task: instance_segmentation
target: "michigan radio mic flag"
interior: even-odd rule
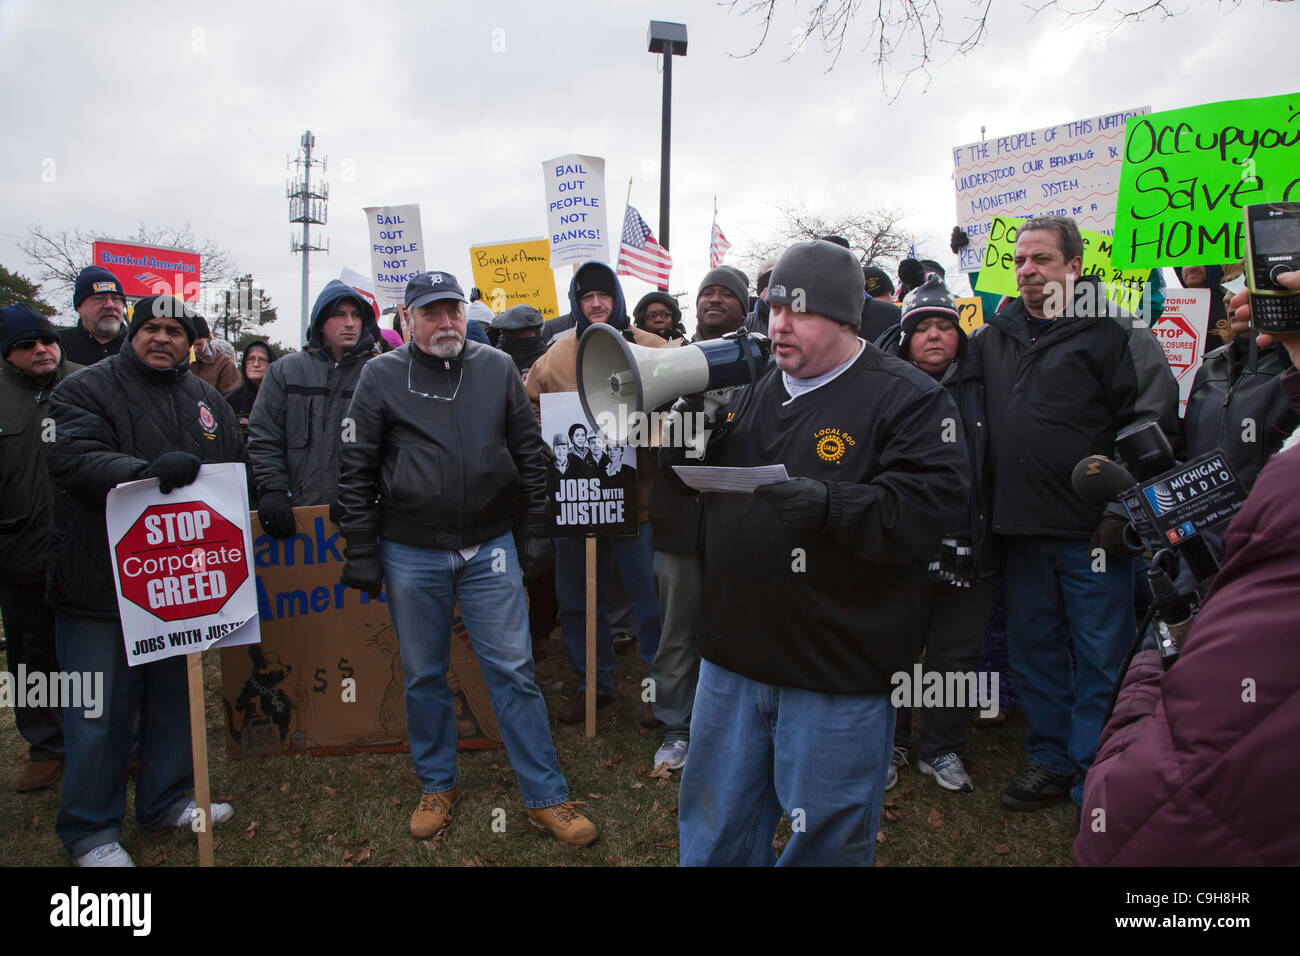
[[[711,235],[710,252],[710,269],[715,269],[722,264],[724,258],[731,245],[717,223],[716,216],[717,212],[715,200],[715,209]]]
[[[666,287],[672,265],[671,256],[655,239],[651,231],[635,208],[628,205],[626,210],[616,271],[617,275],[631,275],[658,286]]]

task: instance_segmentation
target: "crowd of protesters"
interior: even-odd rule
[[[1018,701],[1026,723],[1024,769],[1001,792],[1003,806],[1026,813],[1069,799],[1079,808],[1079,863],[1300,863],[1300,835],[1286,797],[1300,788],[1300,764],[1284,753],[1300,723],[1300,657],[1281,643],[1295,633],[1299,452],[1282,451],[1300,421],[1299,337],[1255,334],[1245,298],[1222,287],[1235,266],[1190,264],[1175,271],[1184,287],[1211,289],[1212,339],[1180,420],[1177,383],[1155,336],[1161,292],[1155,281],[1136,316],[1116,307],[1082,271],[1082,240],[1073,219],[1044,216],[1021,227],[1014,255],[1018,296],[985,297],[983,326],[966,328],[940,263],[908,258],[893,273],[859,260],[836,235],[794,244],[750,278],[730,265],[712,268],[697,288],[690,333],[676,296],[651,291],[629,311],[618,274],[598,261],[574,270],[566,314],[547,320],[531,305],[511,304],[498,315],[446,270],[413,277],[401,308],[381,317],[359,291],[335,279],[316,297],[305,347],[282,357],[268,341],[248,341],[237,356],[191,307],[166,296],[128,302],[113,272],[89,266],[74,283],[75,323],[62,329],[23,303],[0,309],[0,596],[10,669],[102,671],[111,701],[99,717],[44,706],[15,709],[31,760],[14,786],[22,792],[64,783],[56,832],[79,865],[131,865],[120,839],[131,761],[141,827],[189,827],[194,814],[184,663],[178,658],[127,668],[104,521],[105,494],[122,481],[156,477],[164,494],[193,482],[203,462],[247,461],[250,501],[263,533],[285,539],[299,531],[294,508],[326,504],[347,542],[342,583],[374,595],[384,588],[402,656],[410,752],[422,790],[409,829],[421,839],[439,832],[459,797],[452,697],[446,679],[452,604],[463,614],[531,823],[573,846],[594,843],[598,829],[572,803],[533,668],[557,624],[578,693],[555,703],[559,722],[584,719],[587,575],[581,539],[552,537],[539,397],[578,389],[577,345],[590,326],[603,323],[642,348],[679,349],[729,336],[766,335],[772,361],[715,416],[703,464],[742,467],[783,463],[790,477],[747,494],[698,494],[676,478],[681,448],[637,448],[637,534],[598,541],[595,704],[614,700],[615,633],[633,630],[655,693],[637,718],[663,735],[649,762],[682,774],[679,821],[682,864],[871,864],[884,794],[910,766],[954,795],[974,790],[965,755],[975,709],[1000,722]],[[1201,612],[1168,672],[1139,624],[1148,605],[1145,554],[1117,507],[1082,500],[1070,483],[1077,462],[1113,453],[1122,430],[1155,423],[1183,461],[1218,448],[1251,495],[1239,517],[1204,533],[1223,567],[1213,582],[1183,581]],[[893,700],[897,674],[975,675],[994,670],[993,699]],[[801,822],[777,862],[771,841],[782,814]],[[231,818],[233,807],[215,803],[212,823]],[[953,253],[970,240],[955,228]]]

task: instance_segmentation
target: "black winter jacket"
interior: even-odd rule
[[[968,498],[966,454],[959,430],[954,442],[943,441],[943,421],[957,415],[947,392],[918,369],[866,343],[857,359],[835,379],[791,399],[779,370],[772,368],[734,401],[733,417],[716,430],[705,457],[708,465],[745,467],[784,463],[790,476],[823,480],[830,493],[824,528],[814,533],[793,532],[769,503],[753,494],[704,495],[705,589],[700,628],[703,658],[754,681],[827,693],[888,694],[893,672],[910,668],[921,648],[928,606],[927,559]]]
[[[333,504],[337,495],[340,449],[343,443],[343,421],[364,364],[375,355],[374,349],[380,335],[371,307],[352,287],[332,279],[315,302],[306,350],[279,358],[269,366],[257,394],[248,423],[249,458],[260,494],[272,491],[290,492],[293,507]],[[336,302],[349,296],[361,303],[364,320],[361,338],[352,350],[337,363],[321,339],[321,329]]]
[[[542,511],[546,500],[546,481],[539,427],[515,365],[502,351],[469,341],[458,358],[439,360],[409,343],[366,364],[347,415],[356,423],[355,441],[343,444],[339,488],[340,527],[350,543],[363,543],[379,537],[414,546],[448,549],[471,547],[511,530],[519,501],[527,510]]]
[[[118,613],[105,517],[106,495],[118,484],[142,478],[149,465],[167,451],[184,451],[210,463],[246,461],[244,444],[234,413],[217,390],[189,372],[188,362],[164,371],[147,366],[129,345],[116,354],[59,383],[51,396],[50,413],[55,425],[55,440],[46,452],[54,493],[47,580],[47,599],[58,609],[91,617],[116,618]]]
[[[0,580],[13,583],[44,579],[49,532],[51,485],[46,461],[48,405],[54,385],[81,369],[80,365],[61,360],[52,383],[43,385],[8,362],[0,366]]]
[[[1118,312],[1088,277],[1076,283],[1076,299],[1071,309],[1034,338],[1022,300],[1016,298],[973,333],[969,340],[985,379],[993,496],[993,532],[1006,535],[1039,535],[1089,539],[1101,520],[1103,505],[1087,503],[1074,494],[1069,477],[1079,460],[1091,454],[1113,455],[1116,432],[1136,422],[1156,420],[1168,435],[1177,437],[1177,383],[1151,330],[1134,324],[1133,316]]]

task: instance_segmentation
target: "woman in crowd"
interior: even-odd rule
[[[273,349],[266,341],[258,340],[251,343],[245,348],[240,367],[243,383],[225,396],[236,415],[245,438],[248,434],[248,419],[261,384],[271,363],[275,361],[277,357]]]

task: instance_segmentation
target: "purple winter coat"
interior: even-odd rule
[[[1300,601],[1300,448],[1293,448],[1270,458],[1243,507],[1224,533],[1223,566],[1174,666],[1165,673],[1154,650],[1135,656],[1084,786],[1081,830],[1075,841],[1075,860],[1082,865],[1203,866],[1300,866]],[[1300,372],[1293,368],[1279,378],[1291,407],[1300,413]]]

